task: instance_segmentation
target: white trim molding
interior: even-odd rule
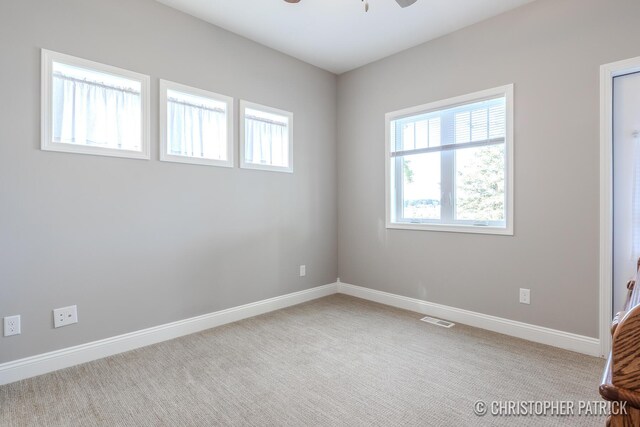
[[[385,223],[387,229],[395,229],[504,235],[514,236],[514,83],[498,87],[404,109],[385,114]],[[456,219],[454,212],[444,213],[442,219],[422,220],[411,218],[403,218],[399,208],[402,203],[402,185],[397,185],[402,179],[402,169],[400,159],[406,156],[426,154],[428,152],[442,153],[442,164],[454,169],[452,157],[448,160],[443,153],[470,146],[479,147],[505,144],[505,168],[504,172],[505,194],[505,221],[468,221]],[[505,137],[455,144],[449,143],[435,147],[424,147],[399,152],[392,144],[393,122],[404,119],[438,112],[441,113],[450,109],[504,98],[505,106]],[[455,211],[451,201],[455,199],[455,183],[443,184],[446,181],[443,174],[442,206],[448,206]],[[449,200],[445,205],[444,200]]]
[[[288,111],[251,102],[244,100],[239,100],[239,146],[240,168],[245,169],[251,169],[269,171],[293,173],[293,113]],[[288,162],[287,166],[277,166],[269,164],[254,163],[246,161],[246,123],[246,109],[252,109],[264,113],[281,117],[286,119],[288,140]]]
[[[159,121],[160,149],[159,156],[161,161],[225,167],[234,168],[234,99],[228,96],[170,81],[166,80],[160,79],[159,84]],[[168,148],[168,136],[170,121],[168,118],[168,105],[169,97],[168,92],[169,90],[185,95],[220,103],[224,105],[226,139],[225,143],[226,149],[226,159],[214,159],[203,157],[198,157],[183,155],[170,154]]]
[[[599,301],[599,316],[600,356],[606,356],[610,352],[611,346],[610,326],[613,316],[613,261],[612,257],[613,245],[613,177],[612,173],[613,163],[613,79],[619,76],[640,71],[640,57],[624,60],[600,66],[600,222]]]
[[[335,283],[329,284],[252,303],[121,335],[80,345],[0,364],[0,385],[6,384],[77,365],[205,330],[338,293],[344,294],[394,307],[403,309],[531,341],[595,356],[600,355],[600,343],[598,339],[497,317],[362,287],[344,283],[339,280]]]
[[[101,340],[0,364],[0,385],[6,384],[113,355],[169,340],[219,326],[323,297],[337,293],[337,284],[334,283],[256,302],[203,315],[129,333]]]
[[[523,339],[594,356],[600,356],[600,341],[596,338],[588,337],[557,330],[461,309],[407,297],[344,283],[338,280],[337,288],[339,293],[350,295],[359,298],[423,314]]]
[[[53,51],[41,49],[41,149],[45,151],[52,151],[139,159],[150,160],[150,76],[124,69]],[[53,140],[53,80],[54,62],[86,70],[93,71],[138,82],[140,86],[140,151],[122,149],[57,142]]]

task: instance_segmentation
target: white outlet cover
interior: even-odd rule
[[[19,314],[14,316],[9,316],[4,318],[4,336],[6,337],[21,334],[21,318]]]
[[[528,289],[520,288],[520,295],[519,302],[523,304],[530,304],[530,289]]]
[[[78,322],[77,309],[77,305],[67,307],[55,309],[53,310],[54,320],[54,327],[57,328],[67,326]]]
[[[301,277],[306,276],[306,265],[300,265],[300,275]]]

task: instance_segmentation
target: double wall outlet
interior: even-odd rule
[[[519,298],[519,302],[523,304],[530,304],[530,289],[528,289],[520,288]]]
[[[299,272],[300,277],[306,276],[306,265],[300,265]]]
[[[57,328],[67,326],[78,322],[77,309],[77,305],[67,307],[55,309],[53,310],[54,318],[54,327]]]
[[[21,315],[16,315],[14,316],[9,316],[4,318],[4,336],[6,337],[21,334]]]

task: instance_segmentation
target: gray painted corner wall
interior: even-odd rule
[[[521,8],[337,77],[150,0],[38,0],[24,0],[0,4],[0,273],[0,316],[22,314],[23,335],[0,339],[0,363],[333,282],[338,274],[345,282],[579,334],[598,336],[598,69],[601,64],[640,55],[640,27],[636,25],[640,4],[635,0],[539,0]],[[384,116],[385,112],[514,82],[515,88],[515,237],[384,229]],[[143,161],[40,151],[40,47],[152,75],[152,161]],[[158,162],[157,95],[159,77],[295,112],[294,175]],[[80,324],[56,330],[52,329],[52,308],[78,304]],[[517,303],[519,287],[532,289],[530,307]],[[307,277],[298,277],[298,264],[307,264]]]
[[[0,339],[0,363],[334,282],[337,274],[336,76],[149,0],[25,0],[0,3],[0,242],[0,316],[22,314],[22,335]],[[40,47],[151,75],[152,159],[148,161],[40,151]],[[236,97],[272,106],[294,112],[294,174],[159,162],[158,157],[158,78],[166,79]],[[79,324],[55,330],[52,326],[52,308],[78,304]],[[307,277],[298,277],[298,265],[307,265]]]
[[[339,277],[345,282],[519,321],[593,337],[598,336],[599,193],[599,65],[640,55],[640,3],[636,0],[541,0],[340,76],[338,82]],[[384,113],[510,83],[515,83],[515,233],[514,237],[385,229]],[[519,305],[517,291],[521,288],[531,288],[531,305]]]

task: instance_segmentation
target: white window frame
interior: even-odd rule
[[[385,167],[386,229],[395,229],[450,232],[507,235],[514,235],[514,229],[513,221],[514,215],[514,106],[513,101],[514,85],[510,84],[469,94],[438,101],[385,114]],[[505,205],[505,227],[468,224],[455,224],[430,222],[416,223],[396,222],[394,209],[396,205],[395,178],[391,176],[392,168],[391,162],[395,159],[391,154],[391,122],[397,119],[452,108],[459,106],[496,98],[504,97],[506,102],[505,111]]]
[[[240,156],[240,167],[244,169],[250,169],[281,172],[293,173],[293,113],[283,110],[243,100],[240,100],[239,134]],[[288,163],[288,167],[277,166],[245,162],[245,150],[246,146],[245,135],[245,113],[247,108],[262,111],[268,113],[284,116],[288,118],[288,142],[289,148],[288,152],[289,156]]]
[[[159,83],[160,96],[159,97],[159,121],[160,143],[160,161],[226,167],[230,168],[234,167],[234,98],[205,90],[166,80],[161,79]],[[168,90],[173,90],[191,95],[212,99],[226,104],[226,113],[227,139],[226,143],[227,151],[227,160],[210,159],[168,154],[167,149],[167,134],[168,128],[167,123],[167,114]]]
[[[60,53],[48,50],[42,48],[41,58],[41,149],[45,151],[51,151],[106,156],[150,160],[150,76],[124,69]],[[52,92],[53,66],[54,61],[60,63],[114,75],[139,82],[141,86],[141,150],[139,151],[89,146],[84,145],[54,142],[52,136],[52,106],[53,96]]]

